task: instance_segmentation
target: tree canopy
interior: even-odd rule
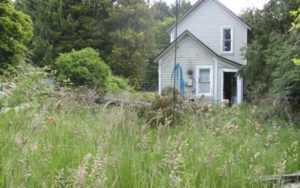
[[[13,64],[17,57],[25,52],[26,48],[26,44],[31,38],[33,34],[32,31],[32,22],[29,16],[21,12],[14,9],[10,0],[6,0],[1,2],[0,3],[0,37],[1,35],[0,42],[0,69],[6,68],[10,65]]]
[[[54,60],[61,53],[69,52],[73,49],[78,50],[88,47],[91,47],[97,50],[104,61],[109,64],[114,74],[129,78],[133,85],[140,85],[141,81],[142,67],[147,63],[147,59],[153,55],[154,46],[153,33],[154,20],[148,4],[143,0],[92,0],[88,1],[74,0],[16,0],[16,7],[31,16],[34,22],[34,37],[29,46],[29,56],[33,63],[42,66],[49,65],[55,69]]]
[[[299,3],[294,0],[270,0],[264,7],[262,10],[248,10],[241,16],[252,26],[251,41],[246,50],[245,53],[248,63],[240,72],[246,80],[248,88],[255,96],[261,96],[265,95],[272,96],[280,100],[284,100],[295,104],[299,104],[300,94],[300,67],[295,65],[292,61],[293,58],[300,58],[300,49],[298,45],[295,45],[297,41],[297,37],[289,32],[294,18],[290,16],[290,11],[294,11],[295,7],[299,7]]]

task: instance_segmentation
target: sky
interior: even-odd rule
[[[228,8],[234,12],[234,13],[239,14],[245,9],[248,7],[254,8],[253,7],[260,9],[264,7],[262,6],[270,0],[218,0],[221,2]],[[162,0],[170,4],[176,3],[175,2],[175,0]],[[197,0],[190,0],[190,1],[193,5]]]

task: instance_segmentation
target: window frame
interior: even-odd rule
[[[197,66],[196,69],[196,96],[200,96],[199,97],[203,95],[206,96],[213,96],[213,81],[214,83],[213,76],[213,66]],[[210,79],[210,90],[209,88],[210,92],[208,93],[200,93],[200,85],[199,81],[200,77],[200,72],[201,68],[203,70],[209,70],[210,72],[209,71]]]
[[[232,55],[233,51],[233,43],[234,37],[233,26],[223,26],[221,29],[221,53],[229,54],[231,53]],[[230,29],[231,37],[231,41],[230,46],[231,44],[231,50],[229,51],[224,51],[225,43],[224,34],[224,30],[226,29]]]

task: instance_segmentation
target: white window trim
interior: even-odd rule
[[[239,76],[237,78],[237,104],[241,104],[243,101],[243,78]],[[235,69],[227,68],[222,70],[221,81],[221,100],[222,102],[224,98],[223,94],[224,84],[224,72],[238,72],[239,69]]]
[[[234,31],[233,26],[223,26],[221,29],[221,53],[227,54],[231,54],[233,53],[234,45],[233,47],[234,41]],[[224,51],[224,46],[222,45],[224,45],[223,41],[224,37],[224,33],[223,30],[226,29],[231,29],[231,51]]]
[[[213,81],[214,83],[213,76],[213,66],[197,66],[196,69],[196,96],[200,97],[200,96],[204,95],[205,96],[212,96],[213,94]],[[199,90],[200,90],[199,85],[199,70],[201,69],[205,69],[205,70],[209,69],[210,71],[210,92],[208,93],[200,93]]]

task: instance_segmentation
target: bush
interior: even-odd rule
[[[74,84],[78,86],[80,85],[101,87],[102,88],[106,88],[107,84],[108,78],[111,74],[111,71],[108,65],[104,63],[104,62],[99,56],[98,52],[91,48],[86,48],[79,51],[71,50],[73,52],[60,54],[60,56],[56,59],[55,63],[58,73],[58,78],[57,76],[58,81],[62,81],[69,80]]]
[[[175,91],[176,98],[175,103],[176,104],[174,107],[174,88],[172,87],[167,87],[162,90],[162,91],[161,95],[157,95],[152,103],[151,109],[145,109],[146,113],[145,111],[146,118],[150,124],[156,124],[156,126],[159,126],[159,124],[166,124],[168,121],[173,122],[171,121],[176,120],[180,119],[181,115],[182,115],[186,105],[185,102],[180,93],[176,88]],[[143,115],[145,114],[140,114]]]
[[[0,82],[0,109],[3,108],[2,111],[7,111],[11,109],[17,111],[21,109],[26,108],[30,106],[39,106],[43,104],[48,101],[49,97],[53,95],[55,92],[56,87],[55,82],[51,73],[48,73],[49,69],[47,67],[42,69],[42,68],[33,67],[32,65],[23,62],[15,68],[15,73],[8,76],[3,76]],[[52,82],[54,84],[49,84]]]
[[[26,49],[25,44],[30,40],[33,35],[32,21],[31,21],[30,17],[26,15],[19,11],[15,10],[10,1],[8,0],[0,2],[0,37],[1,35],[0,42],[0,68],[3,71],[9,67],[13,62],[16,62],[16,57],[23,54]]]
[[[113,92],[124,91],[124,90],[127,91],[133,91],[133,89],[130,85],[129,87],[129,81],[126,79],[121,77],[115,76],[111,76],[108,78],[107,85],[107,89]]]

